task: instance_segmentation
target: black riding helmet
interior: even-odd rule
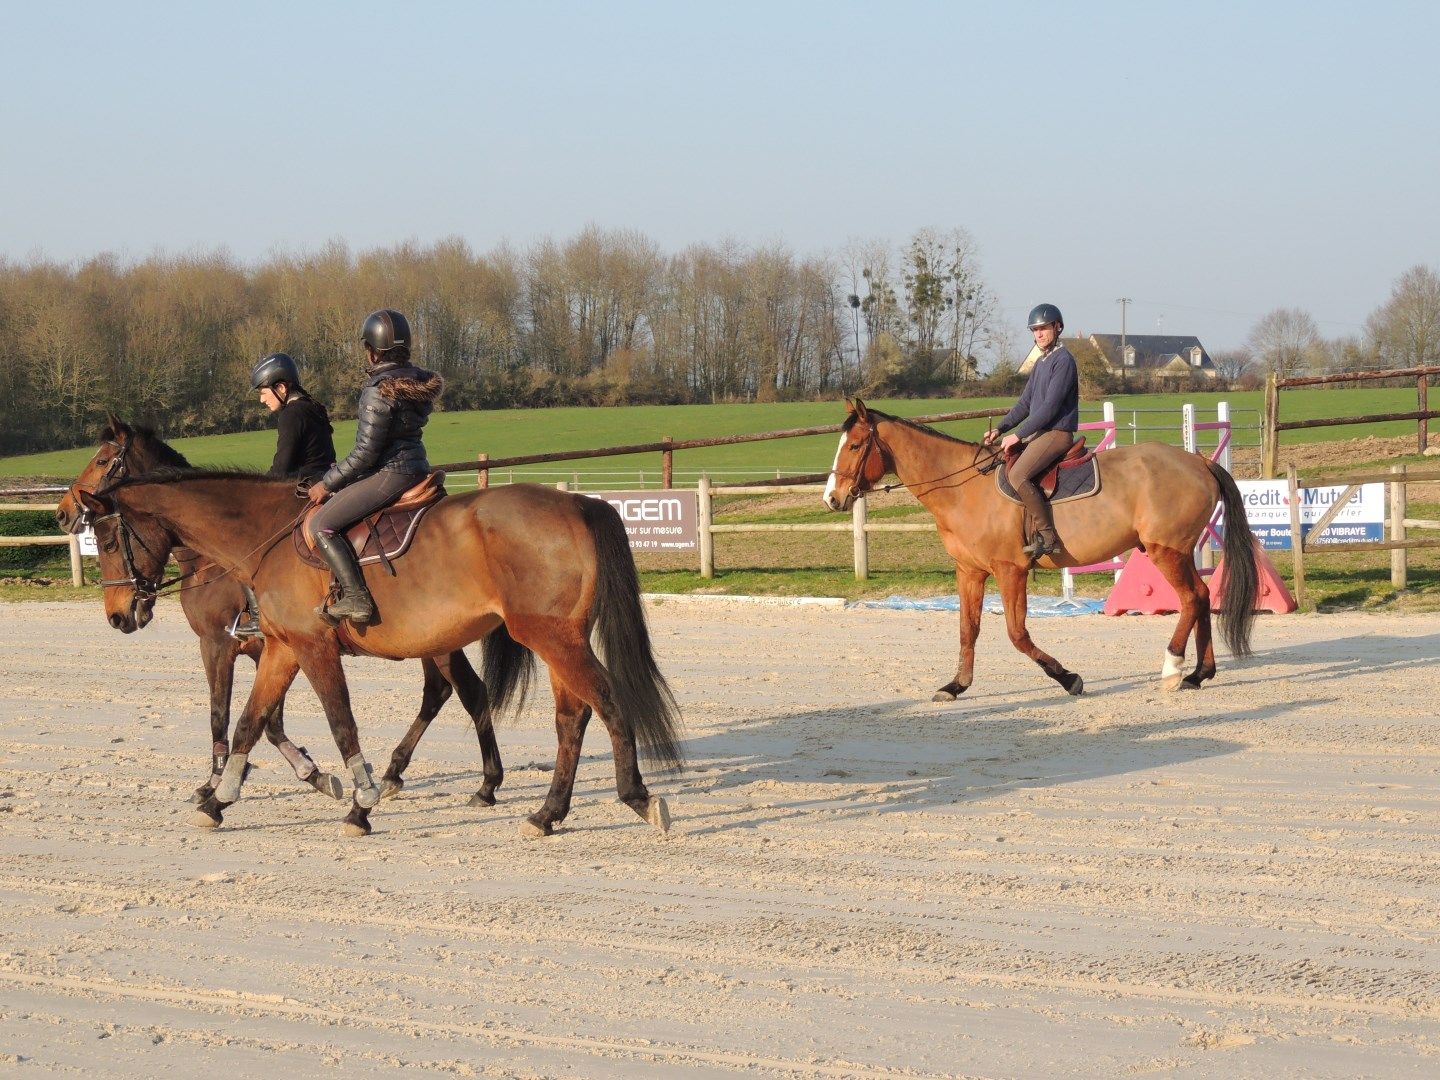
[[[1063,330],[1064,322],[1063,317],[1058,307],[1048,303],[1043,303],[1034,307],[1029,314],[1027,325],[1031,330],[1058,322]]]
[[[251,374],[251,390],[257,390],[271,386],[284,381],[292,390],[300,385],[298,368],[292,357],[284,353],[272,353],[261,359],[254,367]]]
[[[411,332],[408,321],[404,315],[394,309],[380,309],[371,313],[363,323],[361,339],[362,343],[378,353],[382,353],[397,347],[412,347]]]

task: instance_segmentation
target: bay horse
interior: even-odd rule
[[[187,548],[176,548],[172,553],[179,567],[181,608],[199,643],[210,697],[211,759],[207,778],[191,797],[198,806],[212,795],[229,755],[231,706],[235,663],[242,654],[258,664],[264,644],[263,637],[237,638],[228,631],[247,604],[241,583]],[[483,781],[468,805],[495,805],[495,791],[503,781],[503,768],[491,721],[491,708],[503,709],[509,696],[518,690],[523,700],[524,686],[512,681],[488,693],[462,650],[446,656],[422,659],[424,681],[420,711],[393,753],[382,781],[382,796],[396,795],[404,786],[403,775],[423,734],[452,694],[457,691],[475,727],[483,764]],[[140,476],[161,468],[190,468],[187,459],[148,428],[132,426],[110,412],[95,453],[59,502],[55,515],[61,528],[74,534],[83,530],[85,523],[78,492],[94,492],[109,483],[130,476]],[[297,747],[284,732],[282,699],[265,719],[265,735],[289,763],[299,779],[332,798],[341,799],[345,790],[339,778],[318,768],[303,747]],[[111,625],[127,633],[143,628],[151,619],[156,596],[135,591],[129,616],[111,615]],[[164,575],[164,565],[142,550],[134,553],[140,575],[157,583]],[[528,672],[511,666],[508,670],[528,679]]]
[[[1251,533],[1240,493],[1228,471],[1203,456],[1161,443],[1141,443],[1096,455],[1101,485],[1096,495],[1053,506],[1062,549],[1033,565],[1050,568],[1092,564],[1139,546],[1176,590],[1180,605],[1178,622],[1166,649],[1161,672],[1164,690],[1197,689],[1216,674],[1208,588],[1194,566],[1193,553],[1219,501],[1224,506],[1224,555],[1228,579],[1220,618],[1224,638],[1234,656],[1248,656],[1259,579]],[[1034,645],[1026,627],[1027,577],[1033,561],[1023,551],[1022,507],[999,494],[994,478],[984,474],[997,456],[991,449],[867,407],[858,399],[848,403],[848,413],[822,501],[833,511],[847,510],[891,472],[934,516],[946,551],[955,562],[960,618],[960,654],[956,676],[933,695],[936,701],[952,701],[973,684],[974,653],[986,581],[993,575],[999,586],[1009,640],[1073,696],[1083,692],[1083,679]],[[1193,630],[1197,659],[1195,670],[1182,678],[1186,651]]]
[[[328,574],[301,562],[289,540],[301,514],[293,483],[239,471],[164,470],[117,481],[96,493],[78,492],[81,505],[95,523],[108,616],[128,618],[136,597],[136,549],[167,554],[175,545],[189,548],[256,589],[266,642],[220,783],[191,820],[200,827],[216,827],[240,796],[245,761],[268,711],[283,698],[296,674],[303,671],[320,699],[338,748],[356,783],[346,834],[367,835],[370,810],[381,797],[362,753],[341,661],[343,633],[351,650],[389,659],[440,657],[493,634],[506,634],[516,648],[498,650],[496,676],[503,682],[534,653],[547,662],[556,709],[557,756],[549,792],[541,807],[520,824],[523,836],[547,836],[569,811],[583,734],[593,713],[598,713],[611,738],[619,799],[663,833],[670,827],[666,800],[650,794],[638,770],[637,747],[664,767],[681,766],[677,706],[653,656],[635,567],[622,521],[608,502],[536,485],[516,485],[444,497],[430,509],[407,554],[393,564],[397,575],[367,574],[381,619],[365,628],[331,627],[314,612],[328,589]],[[606,657],[603,665],[590,645],[593,630]]]

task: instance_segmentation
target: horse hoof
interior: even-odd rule
[[[325,773],[317,769],[307,780],[316,791],[338,801],[343,799],[344,791],[343,784],[339,778],[333,774]]]
[[[483,806],[492,807],[497,804],[494,795],[487,795],[483,792],[477,791],[467,802],[467,807],[478,807]]]
[[[1066,686],[1067,693],[1073,696],[1078,696],[1083,694],[1084,686],[1082,677],[1078,674],[1074,674],[1071,680]]]
[[[388,778],[384,779],[381,786],[380,797],[382,800],[392,798],[401,792],[404,787],[404,783],[403,778],[396,777],[392,779]]]
[[[663,834],[668,834],[671,822],[667,801],[662,796],[652,796],[649,800],[645,817],[646,821]]]
[[[1162,689],[1166,692],[1174,692],[1180,689],[1182,685],[1183,679],[1181,675],[1176,674],[1164,678],[1162,681]]]
[[[192,826],[203,829],[217,829],[221,824],[223,820],[219,817],[213,817],[202,810],[198,810],[189,817],[189,822]]]
[[[957,695],[945,689],[939,689],[932,696],[932,702],[941,703],[953,702],[957,699]]]
[[[367,824],[361,824],[350,821],[342,822],[341,835],[348,838],[360,838],[371,834],[371,827]]]
[[[554,828],[547,822],[542,823],[532,818],[526,818],[519,824],[519,832],[522,837],[528,839],[539,839],[551,835]]]

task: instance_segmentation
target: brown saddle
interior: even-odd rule
[[[382,561],[393,575],[390,563],[404,555],[410,546],[421,520],[427,511],[446,494],[443,483],[444,473],[437,471],[402,493],[396,501],[356,523],[345,532],[362,566]],[[295,550],[303,562],[320,569],[329,569],[324,560],[315,550],[315,542],[311,525],[317,506],[308,511],[293,531]]]
[[[1085,447],[1086,439],[1085,435],[1077,435],[1069,449],[1056,463],[1035,479],[1036,484],[1048,499],[1054,494],[1056,489],[1060,470],[1077,467],[1086,464],[1094,458],[1095,451],[1086,451]],[[1024,448],[1022,444],[1017,444],[1005,452],[1004,467],[1008,485],[1008,474],[1015,464]]]

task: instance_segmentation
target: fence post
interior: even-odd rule
[[[1402,464],[1392,466],[1390,471],[1398,476],[1390,482],[1390,530],[1392,543],[1406,540],[1407,493],[1406,480],[1407,465]],[[1406,589],[1408,582],[1408,571],[1407,548],[1396,548],[1391,550],[1391,575],[1392,587],[1397,590]]]
[[[1224,447],[1216,462],[1229,473],[1231,464],[1230,449],[1233,438],[1233,427],[1222,429],[1223,433],[1229,435],[1230,439],[1226,440]],[[1219,401],[1217,405],[1217,421],[1224,424],[1230,424],[1230,409],[1228,401]]]
[[[69,549],[71,576],[72,585],[78,587],[84,585],[83,567],[78,537],[72,534],[69,538]]]
[[[662,488],[666,490],[673,489],[673,459],[674,451],[670,447],[673,442],[673,438],[667,435],[662,437],[662,441],[668,447],[662,451]]]
[[[1182,445],[1185,450],[1192,453],[1196,451],[1197,447],[1195,425],[1195,406],[1190,403],[1182,404]]]
[[[488,452],[483,452],[476,455],[481,467],[478,474],[478,489],[483,490],[488,489],[489,485],[489,470],[483,465],[489,458]]]
[[[1261,464],[1263,479],[1273,479],[1278,469],[1278,433],[1275,428],[1278,421],[1278,389],[1276,376],[1273,372],[1267,375],[1265,384]]]
[[[1428,412],[1428,378],[1423,372],[1417,377],[1417,410],[1423,414]],[[1422,415],[1418,420],[1418,452],[1423,454],[1428,447],[1428,417]]]
[[[852,521],[855,579],[861,581],[868,580],[868,552],[866,527],[867,515],[867,500],[863,497],[857,497],[852,505]]]
[[[1295,597],[1298,608],[1302,610],[1306,607],[1305,584],[1303,561],[1303,540],[1301,524],[1301,499],[1297,467],[1292,463],[1287,466],[1289,496],[1290,524]]]
[[[714,578],[714,540],[712,531],[713,515],[711,484],[708,476],[702,475],[699,479],[697,487],[698,507],[698,525],[700,560],[700,576],[707,579]]]
[[[560,481],[555,484],[556,489],[563,492],[569,490],[569,484],[565,481]]]

